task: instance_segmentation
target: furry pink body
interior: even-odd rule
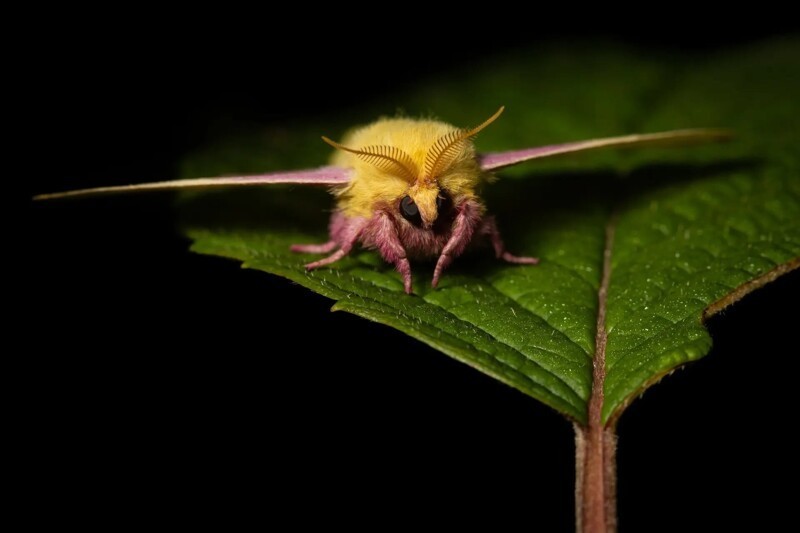
[[[513,263],[536,264],[539,259],[528,257],[517,257],[506,251],[493,217],[483,215],[483,206],[475,200],[466,200],[453,207],[450,217],[439,221],[431,228],[419,227],[396,215],[398,211],[387,206],[376,210],[371,218],[349,217],[339,211],[333,213],[329,226],[330,240],[324,244],[295,245],[291,247],[292,251],[306,253],[328,253],[336,251],[324,259],[307,264],[306,268],[310,270],[333,263],[348,254],[356,244],[361,243],[365,248],[377,250],[386,261],[394,265],[403,278],[405,291],[410,294],[412,290],[410,260],[438,258],[431,285],[435,288],[444,269],[480,238],[488,238],[498,258]]]

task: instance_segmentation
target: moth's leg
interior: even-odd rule
[[[290,251],[298,253],[316,253],[323,254],[330,253],[336,249],[341,239],[347,239],[349,235],[349,228],[356,222],[352,219],[347,217],[339,211],[335,211],[332,215],[329,224],[329,241],[318,244],[295,244],[290,246]]]
[[[332,240],[319,244],[296,244],[290,246],[290,251],[298,253],[329,253],[335,249],[337,245],[336,241]]]
[[[521,264],[537,264],[540,259],[533,257],[528,257],[516,256],[508,252],[506,249],[495,220],[493,216],[489,216],[484,219],[481,229],[481,233],[489,236],[497,258],[510,263]]]
[[[327,251],[333,250],[337,244],[341,246],[336,252],[325,258],[305,265],[306,270],[311,270],[334,263],[348,254],[357,242],[365,225],[363,219],[348,219],[343,221],[343,225],[338,234],[340,241],[331,241],[320,246],[326,247],[331,245]]]
[[[404,289],[407,294],[411,294],[412,290],[412,285],[411,268],[406,251],[401,242],[393,218],[387,213],[383,211],[378,211],[370,221],[370,225],[366,230],[370,235],[370,240],[373,241],[382,257],[388,262],[395,265],[396,270],[400,273],[403,279]]]
[[[475,200],[467,200],[457,207],[457,214],[453,223],[451,236],[442,251],[435,267],[431,284],[434,288],[437,286],[443,270],[451,264],[454,258],[460,256],[472,240],[476,229],[480,223],[481,219],[481,206]]]

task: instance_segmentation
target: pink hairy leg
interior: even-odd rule
[[[476,228],[480,222],[481,217],[479,204],[473,200],[467,200],[458,207],[458,212],[453,223],[452,233],[448,241],[442,251],[435,267],[431,285],[435,288],[437,286],[443,270],[451,264],[454,258],[460,256],[472,240]]]
[[[537,264],[540,259],[533,257],[522,257],[513,255],[507,251],[499,231],[494,217],[490,216],[485,218],[480,232],[489,236],[497,258],[510,263],[521,264]]]
[[[331,240],[327,242],[319,244],[296,244],[290,246],[290,251],[298,253],[329,253],[335,249],[337,244],[335,240]]]
[[[306,270],[311,270],[334,263],[348,254],[357,242],[365,225],[363,219],[347,219],[343,217],[336,221],[343,226],[337,229],[337,240],[330,241],[321,245],[308,245],[312,246],[328,247],[333,242],[333,246],[330,246],[331,251],[337,244],[341,247],[336,252],[329,256],[320,260],[305,265]]]
[[[365,233],[369,232],[369,240],[373,242],[384,259],[388,262],[395,265],[396,270],[400,273],[403,279],[404,289],[407,294],[411,294],[412,288],[411,268],[406,251],[401,242],[393,219],[390,214],[384,211],[378,211],[369,222],[369,226],[365,229]]]

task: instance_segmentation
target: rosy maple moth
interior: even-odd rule
[[[376,250],[401,273],[406,293],[412,293],[411,260],[432,258],[436,260],[431,286],[436,286],[445,268],[473,244],[488,240],[497,258],[511,263],[537,264],[538,258],[514,256],[506,249],[494,217],[486,213],[486,207],[477,193],[477,187],[493,178],[493,171],[535,159],[598,148],[715,141],[730,137],[724,130],[692,129],[620,136],[493,153],[478,154],[473,143],[474,137],[503,113],[502,108],[476,128],[459,128],[437,120],[400,118],[382,119],[352,131],[341,144],[324,137],[324,141],[336,149],[330,166],[313,169],[234,177],[199,178],[77,190],[36,196],[39,200],[124,192],[279,184],[329,185],[337,204],[330,221],[328,242],[318,244],[295,244],[290,249],[300,253],[328,254],[324,258],[305,264],[308,270],[328,265],[344,257],[358,244]]]

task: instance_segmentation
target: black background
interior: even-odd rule
[[[18,406],[32,408],[25,418],[34,483],[45,492],[57,519],[115,524],[152,522],[160,510],[175,524],[214,523],[233,528],[240,520],[275,528],[285,520],[299,527],[344,527],[376,531],[403,524],[412,527],[493,524],[492,530],[560,531],[572,528],[573,441],[571,425],[550,409],[386,327],[328,310],[331,302],[285,280],[237,267],[236,263],[187,253],[187,242],[175,233],[169,197],[157,195],[32,206],[28,211],[29,249],[15,258],[25,271],[24,325],[18,329],[27,348],[13,351],[30,365]],[[47,51],[29,67],[43,76],[47,92],[32,105],[25,135],[40,151],[28,164],[23,194],[86,186],[170,178],[182,156],[210,140],[218,123],[283,121],[340,109],[466,67],[476,59],[557,39],[614,39],[648,51],[715,51],[790,32],[785,23],[713,24],[679,18],[666,29],[631,30],[627,25],[554,28],[536,20],[527,25],[507,21],[486,36],[481,28],[388,28],[377,19],[366,28],[353,21],[331,23],[331,31],[315,34],[301,22],[310,15],[303,9],[286,17],[241,16],[195,27],[193,20],[138,13],[62,28]],[[632,406],[620,422],[619,505],[622,526],[628,531],[721,528],[749,523],[769,528],[794,514],[788,494],[773,480],[796,473],[795,447],[785,431],[796,411],[797,308],[800,278],[795,273],[751,296],[709,324],[716,345],[708,357],[665,380]],[[356,52],[363,46],[384,49],[386,65],[363,60]],[[278,37],[277,30],[288,26],[296,38]],[[315,12],[323,21],[333,14]]]

